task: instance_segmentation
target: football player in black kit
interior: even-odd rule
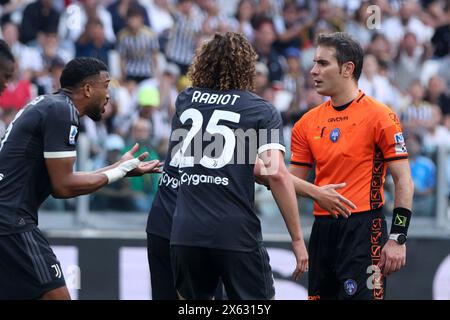
[[[184,299],[211,299],[220,278],[223,283],[229,299],[273,299],[275,295],[273,279],[267,252],[262,242],[261,227],[254,206],[254,160],[257,154],[271,172],[269,184],[291,235],[296,262],[294,277],[298,277],[307,269],[308,257],[301,229],[293,182],[284,164],[284,148],[281,134],[282,130],[281,117],[274,107],[253,93],[255,53],[249,42],[242,35],[228,32],[224,35],[216,34],[212,40],[204,44],[196,56],[189,73],[193,86],[180,93],[177,99],[173,132],[187,131],[181,146],[171,157],[171,165],[179,168],[179,186],[171,233],[171,254],[175,287],[180,297]],[[240,140],[235,137],[236,130],[256,132],[259,141]],[[223,148],[208,156],[207,148],[211,141],[206,135],[215,136],[215,141],[222,140]],[[199,133],[201,137],[200,147],[203,155],[200,159],[186,154],[197,154],[199,146],[192,142]],[[245,161],[239,164],[237,152],[243,152]],[[265,130],[266,134],[259,138],[261,130]]]
[[[170,245],[169,241],[172,225],[172,219],[177,203],[177,193],[180,182],[180,174],[176,165],[170,165],[174,149],[178,142],[172,131],[167,157],[162,175],[159,182],[159,188],[149,214],[147,226],[147,242],[149,266],[151,272],[152,298],[156,300],[162,300],[176,299],[177,295],[171,268]],[[344,187],[345,183],[324,186],[318,187],[301,179],[292,176],[296,194],[314,199],[325,210],[333,212],[332,208],[339,208],[344,215],[348,215],[350,211],[346,206],[355,209],[354,205],[338,193],[335,189]],[[241,98],[242,94],[235,91],[228,91],[224,94],[219,91],[187,89],[191,93],[193,102],[201,102],[219,105],[230,104],[230,109],[235,109],[236,100]],[[253,104],[252,108],[246,107],[249,115],[247,125],[252,121],[260,121],[261,112],[269,113],[269,117],[275,117],[274,121],[278,119],[278,115],[273,107],[257,96],[247,92],[245,96],[246,100],[240,104]],[[247,199],[251,199],[251,204],[245,208],[249,210],[253,203],[253,178],[248,175],[253,165],[241,165],[235,166],[233,168],[244,168],[233,171],[231,176],[235,178],[235,183],[240,186],[241,173],[245,171],[244,181],[249,183],[248,188],[243,194],[247,193]],[[269,184],[268,176],[261,174],[262,167],[258,161],[253,169],[259,183]],[[213,195],[209,193],[209,188],[206,183],[202,191],[198,190],[196,200],[200,203],[203,197],[207,201],[213,199]],[[235,299],[246,298],[269,298],[268,296],[239,294],[241,293],[227,292],[229,298]],[[251,74],[254,70],[252,57],[248,56],[249,64],[253,69],[248,69],[249,74],[239,79],[252,85]],[[181,181],[200,184],[202,179],[191,178],[186,174],[181,173]],[[248,217],[256,227],[256,236],[259,232],[259,222],[252,212]],[[258,253],[254,254],[256,259],[261,255],[261,262],[267,259],[265,249],[261,247]],[[203,72],[215,73],[214,66],[203,65]],[[269,263],[262,268],[262,272],[271,279]],[[233,202],[244,202],[236,195],[240,192],[238,188],[234,193]],[[247,41],[240,36],[233,34],[234,42]],[[232,34],[228,34],[224,36],[216,36],[215,42],[219,41],[216,37],[223,37],[221,41],[224,43],[225,36],[229,38]],[[246,248],[242,250],[236,250],[235,254],[245,255]],[[174,117],[172,127],[176,126],[178,119]],[[183,97],[183,93],[177,103],[179,108]],[[210,289],[208,295],[200,298],[208,298],[212,297]],[[233,229],[223,230],[233,235]],[[273,285],[268,283],[269,294],[272,289]],[[207,113],[213,112],[211,104]],[[187,123],[193,125],[194,117]],[[197,79],[202,76],[197,70]],[[196,73],[192,71],[189,75],[193,77]],[[224,197],[217,197],[220,206],[220,200]],[[276,149],[283,146],[275,145]],[[252,49],[246,46],[245,50]],[[234,70],[240,73],[243,70]],[[256,242],[260,245],[259,238]],[[246,54],[252,54],[251,50]],[[192,101],[186,101],[189,105]],[[220,181],[226,181],[226,177]],[[228,70],[231,74],[233,70]],[[251,257],[252,253],[247,255]]]
[[[90,193],[106,185],[126,176],[140,175],[159,171],[159,161],[142,162],[148,154],[144,153],[135,159],[134,154],[138,149],[137,144],[123,156],[117,163],[93,172],[74,172],[73,168],[76,158],[76,144],[80,117],[86,115],[95,121],[99,120],[109,97],[108,93],[109,75],[105,63],[93,58],[76,58],[68,63],[64,69],[60,78],[61,88],[59,92],[38,97],[20,110],[9,126],[0,145],[0,299],[70,299],[60,265],[49,244],[38,227],[38,207],[51,194],[58,198],[67,198]],[[2,48],[0,57],[3,64],[6,58]]]

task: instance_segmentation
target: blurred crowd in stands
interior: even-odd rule
[[[367,94],[390,106],[397,114],[403,123],[415,186],[415,213],[432,216],[434,209],[437,177],[436,152],[438,146],[450,144],[450,1],[433,0],[189,0],[0,0],[1,36],[10,46],[17,60],[17,73],[0,98],[0,138],[19,109],[35,96],[59,90],[59,76],[66,62],[77,56],[94,56],[109,65],[112,81],[109,89],[111,98],[101,122],[96,123],[85,117],[81,125],[90,142],[90,159],[88,168],[93,170],[113,162],[137,141],[143,151],[149,151],[150,157],[164,159],[170,132],[170,121],[174,111],[177,93],[189,84],[186,73],[198,45],[216,32],[233,31],[241,32],[251,40],[259,56],[256,72],[256,93],[271,102],[281,112],[285,127],[285,139],[289,144],[291,126],[309,109],[325,100],[314,91],[309,71],[313,63],[315,40],[319,33],[342,31],[348,32],[362,44],[366,52],[363,73],[359,82],[360,88]],[[91,209],[148,212],[157,187],[157,176],[119,180],[91,197]]]

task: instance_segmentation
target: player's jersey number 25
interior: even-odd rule
[[[215,110],[212,115],[205,129],[210,135],[218,134],[222,135],[225,141],[222,153],[215,159],[204,154],[199,163],[203,166],[210,169],[218,169],[223,167],[229,163],[232,160],[236,143],[236,139],[235,135],[231,129],[224,125],[218,125],[219,121],[224,120],[239,124],[240,118],[240,114],[234,112],[222,110]],[[185,153],[192,141],[197,134],[202,128],[204,119],[202,113],[196,109],[191,108],[184,111],[180,116],[180,120],[183,124],[190,119],[192,120],[192,125],[181,146],[172,158],[170,165],[181,168],[194,166],[194,156],[185,156]]]

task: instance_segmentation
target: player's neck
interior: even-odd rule
[[[355,84],[356,85],[349,86],[335,95],[330,97],[333,106],[341,106],[346,104],[350,102],[355,99],[358,95],[359,91],[357,85]]]
[[[84,107],[83,103],[82,103],[78,93],[73,91],[72,90],[63,88],[64,89],[61,89],[64,93],[67,96],[71,99],[74,105],[78,111],[81,117],[82,116],[84,115]]]

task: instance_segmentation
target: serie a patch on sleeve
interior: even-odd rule
[[[78,133],[78,127],[74,125],[71,125],[70,131],[69,134],[68,144],[71,145],[75,145],[76,143],[76,137]]]
[[[404,139],[402,132],[401,132],[394,134],[395,148],[396,155],[397,154],[402,154],[407,153],[406,145]]]

